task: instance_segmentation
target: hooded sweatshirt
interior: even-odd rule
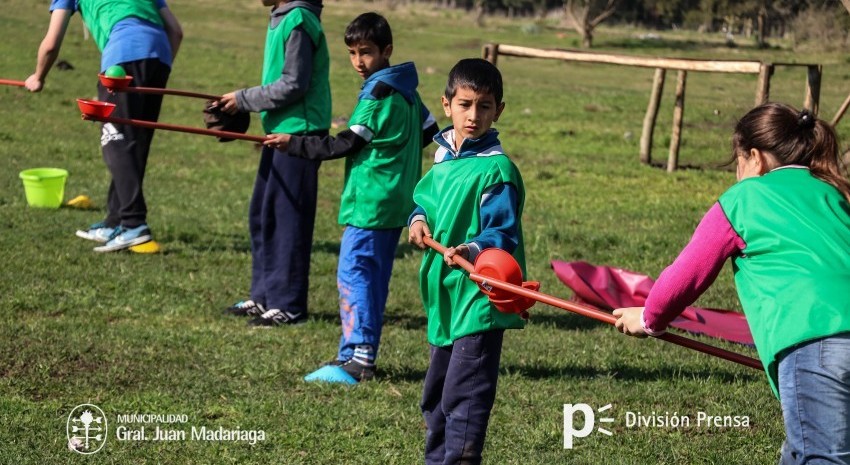
[[[421,174],[421,149],[437,130],[436,122],[417,94],[418,76],[413,63],[404,63],[377,71],[365,80],[358,97],[358,102],[349,121],[349,128],[335,137],[292,136],[288,150],[289,154],[304,158],[325,160],[346,157],[345,178],[340,207],[339,223],[365,229],[386,229],[403,227],[413,206],[412,194]]]

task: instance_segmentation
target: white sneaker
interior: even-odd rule
[[[92,250],[96,252],[109,252],[121,250],[137,245],[149,242],[152,238],[150,230],[146,224],[128,229],[122,226],[115,228],[112,235],[107,242],[102,246],[96,247]]]
[[[76,230],[76,236],[85,239],[101,243],[106,243],[110,238],[116,228],[108,227],[105,222],[100,222],[91,225],[88,230]]]

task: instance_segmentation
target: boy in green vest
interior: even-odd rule
[[[525,323],[518,315],[499,312],[463,270],[453,266],[452,256],[459,255],[473,262],[482,249],[494,247],[510,252],[525,270],[521,217],[525,197],[523,183],[518,169],[504,153],[496,130],[491,128],[504,109],[501,75],[495,66],[483,59],[465,59],[456,64],[450,72],[442,105],[452,124],[433,139],[440,145],[435,156],[435,164],[416,186],[414,200],[417,206],[409,220],[409,242],[425,249],[423,237],[427,236],[450,247],[443,256],[430,249],[425,251],[420,271],[420,288],[428,319],[428,341],[430,345],[430,363],[424,385],[421,407],[426,424],[425,463],[430,464],[457,463],[480,463],[489,417],[495,398],[504,329],[522,329]]]
[[[277,134],[270,136],[265,145],[288,151],[289,155],[313,160],[346,159],[344,184],[338,222],[344,226],[338,269],[342,334],[336,359],[307,376],[305,380],[353,384],[373,377],[395,251],[402,229],[413,206],[413,190],[421,175],[421,152],[438,130],[436,122],[417,94],[418,77],[413,62],[390,66],[389,60],[393,50],[391,29],[386,19],[376,13],[365,13],[353,20],[346,28],[345,39],[352,65],[364,81],[347,129],[332,137]]]
[[[291,157],[267,145],[262,152],[249,211],[249,226],[252,250],[252,277],[250,297],[228,308],[226,312],[235,315],[254,316],[247,324],[254,326],[274,326],[301,323],[307,319],[307,299],[310,256],[317,197],[320,161]],[[238,111],[260,112],[265,133],[284,133],[321,136],[327,135],[330,126],[331,96],[329,82],[329,58],[326,40],[319,18],[322,8],[321,0],[278,1],[262,0],[263,5],[272,6],[266,41],[261,85],[229,93],[221,97],[218,105],[225,113],[234,114]]]

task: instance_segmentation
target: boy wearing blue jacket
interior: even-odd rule
[[[314,160],[346,158],[345,177],[338,222],[344,226],[338,269],[342,333],[337,358],[306,377],[306,381],[356,383],[373,377],[396,246],[413,204],[413,191],[421,175],[421,152],[439,128],[417,93],[418,77],[413,62],[390,66],[389,60],[393,50],[391,29],[386,19],[376,13],[364,13],[346,27],[345,40],[353,67],[365,81],[347,128],[334,137],[271,134],[265,144],[286,151],[289,155]]]

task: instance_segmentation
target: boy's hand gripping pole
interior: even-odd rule
[[[510,292],[516,295],[526,297],[542,303],[575,313],[612,325],[616,323],[617,318],[611,314],[591,307],[571,302],[537,291],[531,290],[476,273],[472,264],[467,260],[455,254],[453,261],[468,272],[471,280],[477,283]],[[678,335],[666,333],[656,337],[656,338],[730,361],[762,371],[763,367],[759,360]],[[447,249],[439,243],[427,236],[423,238],[423,242],[440,254],[444,254]]]

